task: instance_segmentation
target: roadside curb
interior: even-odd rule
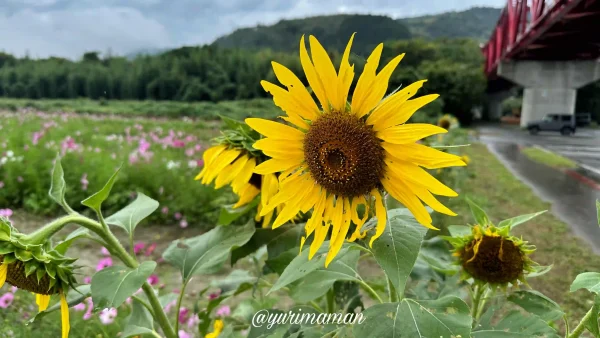
[[[570,176],[577,179],[582,182],[600,191],[600,170],[587,165],[552,151],[544,147],[538,145],[534,145],[531,147],[537,148],[548,153],[551,153],[558,156],[566,158],[575,163],[577,167],[576,169],[563,169],[564,172]]]

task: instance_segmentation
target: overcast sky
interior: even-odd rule
[[[231,32],[237,28],[272,23],[284,18],[296,18],[320,14],[353,13],[385,14],[396,18],[438,13],[453,10],[463,10],[473,6],[503,6],[504,0],[313,0],[0,0],[0,50],[21,56],[27,51],[31,57],[59,56],[78,59],[84,52],[93,50],[104,52],[110,50],[115,54],[121,55],[147,48],[163,48],[210,43],[217,37]]]

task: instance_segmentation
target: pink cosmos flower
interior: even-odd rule
[[[153,286],[158,284],[159,282],[159,277],[155,274],[153,274],[149,276],[147,280],[148,283]]]
[[[106,258],[102,258],[98,263],[96,269],[96,271],[100,271],[104,269],[113,265],[113,262],[111,257],[104,257]]]
[[[169,208],[165,206],[165,207],[162,208],[161,212],[166,215],[169,213]]]
[[[102,255],[106,256],[110,256],[110,252],[104,247],[102,247],[101,250]]]
[[[178,212],[177,211],[174,215],[174,217],[176,220],[180,220],[182,218],[182,214]]]
[[[83,280],[85,284],[90,284],[91,282],[91,277],[87,276],[83,278]]]
[[[74,310],[78,312],[83,311],[85,311],[86,307],[86,304],[82,302],[78,304],[73,307]]]
[[[44,133],[42,132],[34,132],[32,139],[33,146],[38,144],[40,139],[44,136]]]
[[[229,306],[227,305],[225,305],[221,307],[216,311],[216,316],[222,317],[226,317],[230,315],[231,314],[231,310]]]
[[[83,320],[88,320],[92,318],[93,314],[93,302],[91,297],[89,297],[85,299],[86,304],[87,302],[88,307],[86,313],[82,316]]]
[[[198,316],[197,315],[193,315],[192,317],[191,315],[187,322],[187,325],[189,329],[193,329],[197,327],[197,326],[200,322],[200,320]]]
[[[143,242],[139,242],[134,245],[134,254],[139,254],[145,247],[147,245]]]
[[[1,298],[0,296],[0,308],[5,309],[9,307],[12,303],[14,299],[14,297],[13,293],[7,292],[9,293],[5,293]]]
[[[0,209],[0,217],[10,218],[13,214],[13,211],[10,209]]]
[[[157,244],[155,243],[153,243],[146,249],[145,256],[149,256],[153,253],[156,248]]]
[[[10,292],[14,294],[18,289],[17,287],[13,286],[10,288]]]
[[[221,290],[217,290],[219,291],[209,294],[209,300],[213,300],[219,297],[221,292]]]
[[[173,300],[164,307],[165,312],[169,313],[172,309],[176,306],[177,302],[176,300]]]
[[[185,218],[181,220],[180,223],[180,227],[182,228],[186,228],[188,227],[188,223]]]
[[[143,138],[139,140],[138,152],[140,152],[142,154],[146,152],[147,152],[151,145],[151,144],[144,139]]]
[[[82,190],[85,191],[87,190],[89,182],[87,179],[87,173],[84,173],[80,181],[80,182],[82,186]]]
[[[180,310],[179,316],[178,321],[179,319],[179,323],[184,324],[188,321],[190,314],[190,312],[188,308],[182,307]]]
[[[189,157],[193,156],[195,152],[194,148],[188,148],[187,150],[186,148],[185,155]]]
[[[109,308],[111,309],[105,309],[100,313],[99,317],[101,321],[104,325],[112,324],[117,315],[117,309],[113,308]]]
[[[178,333],[178,337],[181,338],[193,338],[193,336],[188,333],[187,332],[183,330],[179,330]]]
[[[185,147],[185,142],[180,140],[173,140],[172,146],[175,148],[181,148]]]

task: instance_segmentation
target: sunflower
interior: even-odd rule
[[[508,286],[508,284],[517,285],[519,281],[526,284],[525,276],[530,272],[534,272],[537,264],[530,259],[529,255],[535,251],[535,247],[520,239],[509,234],[510,227],[495,227],[492,223],[484,226],[476,225],[471,228],[471,233],[459,238],[455,238],[450,242],[454,247],[454,253],[463,269],[463,279],[473,278],[478,283],[504,287]]]
[[[262,218],[262,226],[267,228],[270,223],[276,210],[272,210],[260,217],[260,214],[264,207],[264,202],[276,194],[278,182],[276,176],[272,174],[261,175],[253,173],[257,163],[258,157],[253,156],[250,152],[244,149],[235,148],[224,144],[219,144],[208,149],[203,153],[204,166],[201,172],[196,176],[195,180],[201,180],[201,184],[209,184],[215,180],[215,188],[218,189],[226,185],[230,185],[234,193],[238,196],[239,200],[232,208],[238,208],[247,205],[256,197],[261,194],[261,202],[258,207],[258,212],[255,219],[258,223]]]
[[[33,245],[26,242],[22,234],[17,231],[7,219],[0,217],[0,288],[7,282],[15,287],[32,292],[36,295],[36,303],[40,312],[47,309],[52,295],[58,295],[61,309],[62,331],[62,338],[67,338],[70,330],[69,317],[69,309],[65,295],[68,289],[75,281],[72,264],[76,260],[64,257],[55,250],[48,249],[45,245]]]
[[[438,126],[447,130],[451,128],[453,128],[458,127],[458,120],[453,116],[449,114],[444,114],[438,121]]]
[[[383,45],[378,45],[369,57],[349,103],[347,99],[354,76],[354,67],[348,62],[354,34],[343,53],[340,69],[336,71],[326,51],[314,36],[309,37],[311,57],[308,53],[303,36],[300,41],[300,60],[310,87],[320,103],[320,108],[298,77],[283,65],[272,61],[274,73],[279,81],[286,89],[266,81],[260,82],[264,89],[273,95],[275,104],[288,114],[282,118],[291,125],[256,118],[245,119],[249,126],[266,137],[253,144],[271,158],[255,168],[254,172],[263,175],[279,173],[279,190],[261,210],[261,215],[265,215],[277,207],[285,205],[274,221],[273,228],[281,226],[299,212],[314,211],[305,226],[306,235],[301,242],[313,234],[309,255],[311,259],[324,241],[328,233],[332,230],[326,265],[336,256],[349,233],[351,223],[355,223],[355,231],[349,239],[365,238],[366,234],[360,232],[366,216],[360,217],[357,210],[360,205],[364,205],[368,213],[376,214],[378,220],[375,233],[370,240],[370,244],[384,232],[387,218],[383,191],[388,193],[408,208],[422,225],[435,230],[430,214],[421,202],[425,202],[435,210],[450,215],[456,215],[431,195],[456,196],[455,192],[437,180],[421,167],[428,169],[465,165],[460,157],[433,149],[415,142],[425,137],[446,132],[442,127],[426,124],[404,124],[417,110],[436,99],[439,95],[428,95],[410,100],[426,80],[416,82],[397,92],[385,97],[390,76],[404,55],[397,56],[377,73]]]

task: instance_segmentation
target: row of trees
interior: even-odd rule
[[[25,58],[19,59],[7,54],[0,54],[0,96],[32,99],[49,98],[73,98],[147,100],[214,101],[255,98],[269,96],[260,86],[260,80],[265,79],[277,83],[270,64],[273,59],[289,67],[305,81],[297,53],[274,52],[268,49],[257,51],[223,48],[212,46],[185,47],[154,56],[142,56],[131,60],[121,57],[99,57],[98,53],[86,53],[79,62],[56,58],[36,60]],[[438,93],[442,95],[444,112],[455,114],[465,122],[469,120],[471,108],[480,103],[485,87],[485,81],[481,69],[482,59],[476,42],[468,39],[434,41],[418,40],[403,40],[386,43],[382,57],[382,64],[399,54],[406,52],[406,56],[391,79],[390,90],[420,79],[429,79],[422,93]],[[360,74],[368,54],[353,54],[350,61],[355,64],[355,74]],[[331,55],[338,65],[341,51],[332,51]]]

